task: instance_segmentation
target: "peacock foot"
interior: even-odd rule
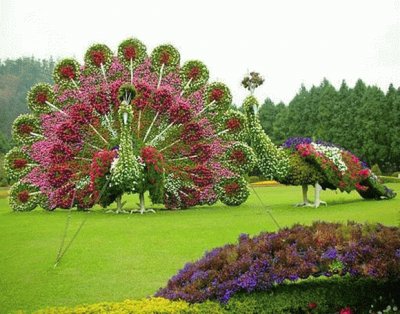
[[[313,207],[318,208],[321,204],[327,206],[327,202],[320,200],[319,200],[313,204]]]
[[[308,201],[306,202],[304,202],[295,204],[295,207],[314,207],[314,204]]]
[[[129,212],[125,210],[123,210],[123,208],[126,203],[126,201],[122,202],[121,201],[120,197],[117,201],[117,208],[115,210],[109,209],[111,210],[106,211],[106,213],[113,213],[117,214],[124,213],[124,214]]]
[[[138,213],[142,214],[150,212],[155,213],[156,213],[156,211],[152,209],[139,209],[135,210],[131,210],[130,213],[130,214],[134,213]]]
[[[111,210],[107,210],[106,213],[122,214],[126,214],[130,212],[127,211],[122,209],[115,209],[117,210],[109,209]]]

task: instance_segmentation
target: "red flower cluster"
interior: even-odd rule
[[[92,122],[94,118],[93,114],[93,110],[91,106],[84,104],[76,104],[68,108],[68,114],[71,119],[70,120],[75,122],[76,124],[80,125],[92,123]]]
[[[216,102],[220,101],[223,96],[224,96],[224,92],[220,89],[218,88],[216,88],[212,90],[210,95],[211,101],[215,101]]]
[[[193,188],[187,187],[183,187],[181,191],[179,191],[179,195],[182,203],[182,207],[185,208],[192,207],[198,204],[199,204],[200,194],[198,190]]]
[[[111,151],[104,150],[97,152],[94,154],[90,169],[90,176],[91,184],[93,188],[96,186],[98,179],[102,178],[109,172],[111,164],[115,157],[116,157],[117,153],[115,150]]]
[[[69,147],[61,143],[56,143],[50,148],[49,152],[49,156],[53,164],[54,163],[62,163],[71,160],[73,152],[72,151]]]
[[[192,144],[200,140],[204,135],[204,131],[200,124],[197,122],[190,122],[184,126],[184,129],[182,133],[181,138],[186,144]]]
[[[344,308],[340,310],[340,314],[353,314],[353,312],[350,307],[345,307],[347,308]]]
[[[359,191],[364,191],[368,190],[368,187],[360,184],[361,183],[355,183],[355,188]]]
[[[132,59],[133,60],[135,59],[136,55],[136,50],[134,46],[128,46],[124,48],[124,57],[128,60]]]
[[[76,190],[76,192],[75,199],[78,207],[81,208],[85,209],[90,208],[94,205],[95,199],[92,195],[91,190],[89,189],[83,189],[81,190]]]
[[[30,135],[30,133],[35,129],[32,126],[26,123],[25,123],[18,125],[18,132],[24,135]]]
[[[52,194],[53,202],[55,203],[55,207],[66,209],[70,208],[73,204],[75,191],[74,193],[74,185],[71,183],[63,186],[55,190]]]
[[[195,156],[191,158],[200,163],[204,163],[208,161],[211,157],[212,153],[210,145],[206,144],[196,144],[192,146],[191,151],[191,156]]]
[[[134,100],[133,99],[133,104],[137,109],[142,110],[146,107],[149,106],[152,101],[152,91],[151,86],[144,82],[142,82],[135,85],[137,93],[137,94]]]
[[[187,171],[189,172],[191,178],[196,186],[203,187],[208,185],[211,184],[213,180],[213,176],[212,171],[205,166],[203,165],[199,165],[194,168]]]
[[[171,122],[178,123],[182,123],[182,124],[187,122],[190,121],[192,111],[190,106],[189,103],[182,101],[178,101],[178,102],[174,104],[170,107],[169,112],[170,116],[169,117]]]
[[[225,193],[229,196],[235,195],[240,189],[240,187],[238,183],[234,182],[230,183],[229,183],[224,186]]]
[[[246,154],[241,150],[236,150],[238,149],[231,151],[231,161],[237,164],[242,164],[246,162]]]
[[[75,72],[72,66],[70,65],[65,65],[67,66],[62,66],[59,71],[60,71],[60,75],[64,78],[70,79],[74,79],[75,77]]]
[[[36,96],[36,102],[42,104],[44,104],[47,100],[47,94],[44,92],[38,92]]]
[[[170,90],[166,88],[161,88],[157,90],[156,90],[153,97],[152,106],[155,110],[161,113],[164,113],[168,111],[172,106],[174,102],[174,98]]]
[[[199,77],[200,73],[200,69],[196,66],[195,66],[191,68],[190,69],[188,75],[189,78],[193,80],[195,80]]]
[[[105,59],[105,56],[103,52],[98,50],[95,50],[91,52],[91,57],[92,61],[95,65],[99,67],[100,65],[104,63]]]
[[[78,125],[74,123],[70,120],[67,121],[62,123],[57,127],[56,132],[57,135],[60,140],[64,142],[71,143],[75,143],[80,142],[81,138]]]
[[[23,203],[29,202],[28,201],[30,197],[29,192],[26,190],[19,192],[17,197],[20,202]]]
[[[370,176],[370,170],[367,168],[360,170],[358,174],[363,178],[366,179]]]
[[[315,151],[310,144],[300,144],[296,146],[296,150],[300,153],[301,157],[307,157],[314,153],[315,156],[316,152]]]
[[[163,51],[160,55],[160,63],[163,64],[168,65],[170,61],[170,56],[169,52],[165,51]]]
[[[241,128],[241,123],[239,119],[236,118],[232,118],[226,121],[226,125],[227,129],[228,129],[232,132],[234,132]]]
[[[24,168],[27,165],[28,161],[26,159],[22,158],[18,158],[14,160],[13,161],[13,168],[16,169],[20,169]]]
[[[308,308],[311,310],[313,310],[313,309],[317,308],[317,304],[315,302],[311,302],[308,304]]]
[[[51,185],[56,188],[60,187],[70,179],[72,175],[72,172],[67,165],[63,164],[55,164],[50,167],[48,171],[48,180]]]
[[[163,170],[163,161],[164,161],[162,153],[159,152],[155,147],[151,146],[146,146],[142,148],[141,152],[141,156],[148,168],[150,165],[154,167],[154,169],[157,173],[161,173]]]

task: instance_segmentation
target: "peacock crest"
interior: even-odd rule
[[[129,38],[120,44],[115,55],[106,45],[97,44],[90,47],[85,54],[82,67],[75,59],[64,59],[56,65],[53,76],[55,85],[39,84],[32,87],[27,96],[28,105],[32,112],[18,117],[13,124],[13,137],[18,146],[7,153],[6,168],[9,178],[15,181],[10,192],[10,205],[15,210],[32,210],[38,205],[50,210],[57,208],[70,208],[87,209],[99,204],[105,207],[116,201],[120,206],[123,193],[136,193],[140,195],[141,204],[140,211],[144,211],[143,194],[148,191],[152,202],[164,204],[168,208],[185,208],[196,205],[211,204],[220,199],[226,204],[237,205],[245,201],[248,195],[247,186],[243,174],[254,166],[255,158],[250,148],[243,142],[246,131],[244,114],[231,109],[231,94],[227,86],[220,82],[209,82],[209,71],[201,61],[188,61],[181,65],[179,52],[172,45],[160,45],[147,55],[145,46],[140,40]]]

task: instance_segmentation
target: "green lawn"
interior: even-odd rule
[[[102,301],[118,301],[130,298],[141,298],[152,294],[160,287],[187,262],[201,257],[205,251],[229,242],[235,242],[240,233],[257,234],[261,231],[273,231],[277,228],[253,192],[246,204],[236,207],[228,207],[219,203],[211,207],[203,207],[180,211],[160,211],[156,214],[137,215],[122,215],[107,214],[100,210],[89,212],[72,212],[67,242],[86,216],[86,222],[78,236],[58,266],[53,268],[54,262],[60,245],[69,211],[58,210],[54,212],[46,212],[40,209],[24,213],[15,213],[10,211],[3,192],[0,201],[0,313],[8,313],[20,309],[29,311],[50,306],[69,306],[85,303],[94,303]],[[317,209],[309,208],[296,208],[292,205],[301,200],[301,187],[277,187],[257,187],[256,191],[271,210],[274,216],[281,226],[289,226],[297,222],[308,224],[315,220],[342,221],[353,220],[361,222],[380,222],[387,225],[400,225],[400,197],[389,201],[364,201],[356,193],[346,194],[331,192],[323,192],[322,197],[330,206]],[[400,184],[388,184],[399,193]],[[129,203],[132,207],[136,201],[133,197],[127,197]]]

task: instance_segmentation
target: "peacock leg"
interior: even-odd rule
[[[116,212],[117,214],[120,213],[126,213],[126,211],[122,209],[124,208],[122,207],[126,204],[126,200],[125,202],[122,202],[122,195],[120,195],[116,198],[117,208]]]
[[[138,213],[142,214],[148,212],[156,213],[155,212],[153,209],[145,209],[145,205],[144,194],[143,192],[139,194],[139,201],[140,199],[139,209],[137,210],[131,210],[130,213]]]
[[[318,182],[315,185],[315,194],[314,207],[317,208],[322,204],[326,206],[327,206],[327,203],[324,201],[320,200],[320,192],[322,189]]]
[[[295,205],[297,207],[313,207],[314,205],[309,201],[307,196],[308,190],[308,185],[304,184],[305,185],[302,185],[303,198],[303,202]]]

